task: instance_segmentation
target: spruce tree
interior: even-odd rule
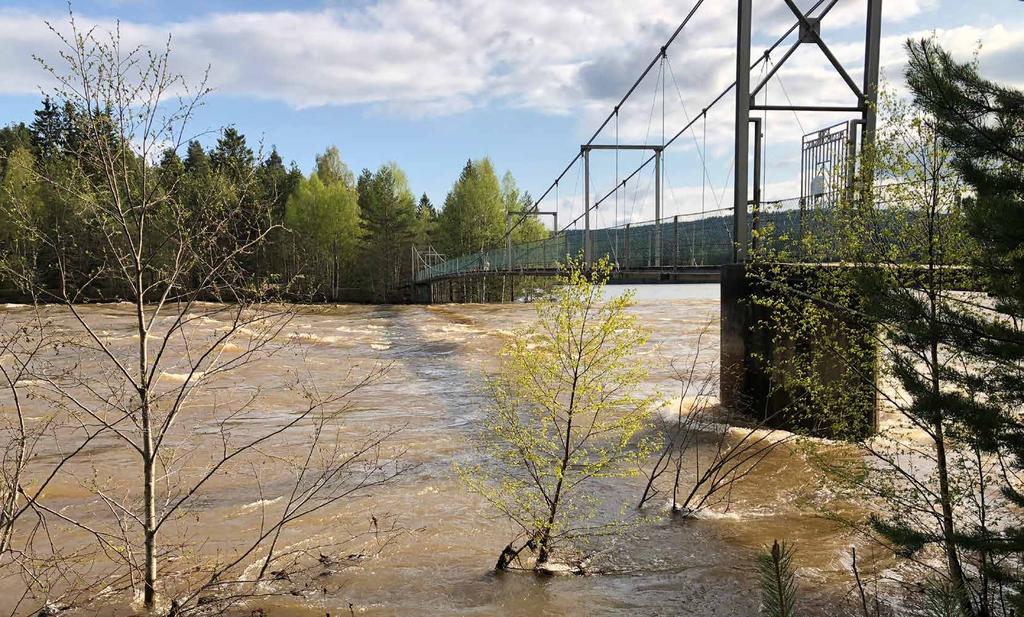
[[[252,171],[254,164],[254,154],[247,144],[244,136],[234,128],[228,127],[222,133],[210,155],[210,161],[213,169],[228,176],[229,178],[237,180],[245,177]]]
[[[364,233],[363,260],[372,293],[377,301],[385,301],[410,269],[410,248],[415,238],[416,226],[416,204],[403,171],[394,163],[382,165],[374,174],[364,169],[357,184],[360,212]]]
[[[50,97],[46,96],[43,100],[42,107],[34,112],[34,119],[30,126],[34,144],[35,153],[37,157],[48,159],[58,155],[63,147],[63,125],[61,109],[54,105]]]
[[[1012,479],[1024,466],[1024,427],[1020,415],[1024,405],[1024,260],[1024,92],[981,77],[976,62],[958,62],[932,39],[908,40],[909,63],[906,77],[916,104],[934,118],[936,129],[953,155],[954,168],[973,189],[973,196],[963,202],[969,231],[979,249],[973,254],[972,277],[985,295],[979,303],[961,307],[949,320],[954,345],[966,358],[962,369],[952,365],[948,370],[960,391],[972,394],[960,402],[963,431],[979,449],[997,456],[1004,466],[1002,494],[1018,507],[1024,506],[1024,494]],[[982,564],[996,581],[1024,587],[1018,567],[1024,554],[1024,531],[1017,516],[1001,534],[979,530],[965,534],[962,543],[988,557]],[[1011,595],[1019,603],[1019,593]]]
[[[186,171],[191,174],[198,175],[204,175],[209,173],[211,169],[209,158],[202,146],[198,141],[194,140],[188,143],[184,165]]]

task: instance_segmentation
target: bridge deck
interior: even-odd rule
[[[694,265],[696,266],[675,266],[614,268],[610,276],[611,282],[625,284],[682,283],[716,283],[720,281],[720,267],[716,265],[710,266]],[[555,266],[538,266],[507,269],[469,269],[440,273],[427,279],[418,281],[421,284],[487,276],[550,277],[559,275],[563,270]]]

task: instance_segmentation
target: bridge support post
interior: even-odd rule
[[[747,258],[747,222],[749,135],[750,99],[751,10],[752,0],[738,0],[736,78],[734,195],[733,200],[733,223],[734,263],[744,263]]]
[[[865,53],[863,92],[865,99],[863,107],[864,132],[862,145],[867,146],[873,143],[876,126],[878,87],[880,56],[880,38],[882,14],[882,0],[868,0],[867,7]]]
[[[750,121],[754,127],[753,187],[753,198],[751,202],[751,209],[752,215],[751,226],[752,230],[751,237],[751,250],[757,250],[759,241],[758,234],[760,226],[762,162],[762,119],[759,117],[750,118]]]
[[[625,227],[624,254],[625,252],[625,263],[624,267],[627,269],[631,267],[630,256],[630,223],[627,223]]]
[[[658,267],[662,265],[662,252],[661,229],[662,207],[662,158],[663,152],[660,148],[655,151],[655,212],[654,235],[654,244],[653,248],[654,256],[654,266]]]
[[[510,271],[512,270],[512,248],[511,225],[511,213],[506,210],[505,225],[506,252],[505,265],[505,270]]]
[[[590,218],[590,152],[589,148],[583,148],[584,170],[584,213],[585,225],[583,243],[583,250],[584,254],[583,258],[585,266],[589,267],[592,262],[592,253]]]
[[[680,252],[679,249],[679,216],[675,215],[673,218],[673,262],[672,264],[674,268],[678,268],[680,264],[679,259]]]
[[[795,341],[788,330],[775,328],[773,312],[767,307],[753,301],[754,297],[770,298],[778,293],[776,286],[760,284],[748,264],[730,264],[721,266],[720,400],[724,408],[749,415],[771,427],[804,430],[820,436],[835,437],[858,437],[875,432],[877,424],[877,361],[865,360],[859,366],[856,353],[845,359],[841,354],[853,344],[839,335],[825,335],[823,339]],[[811,366],[815,383],[827,386],[824,390],[843,391],[838,401],[808,392],[800,381],[787,379],[787,365],[798,357]],[[814,276],[814,270],[803,270],[786,276],[786,287],[800,287]],[[868,324],[859,324],[849,315],[834,315],[835,319],[860,328],[871,328]]]

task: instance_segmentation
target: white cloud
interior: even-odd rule
[[[566,0],[377,0],[369,4],[305,11],[216,13],[164,24],[120,23],[124,43],[159,45],[171,34],[175,67],[195,81],[210,64],[210,84],[218,94],[282,101],[296,108],[329,105],[368,105],[373,112],[411,117],[451,114],[495,103],[573,117],[587,136],[600,123],[693,4],[661,0]],[[665,85],[665,130],[670,136],[734,79],[735,3],[725,0],[707,0],[669,52],[672,71]],[[60,41],[42,24],[45,17],[63,29],[66,16],[0,8],[0,93],[33,93],[46,86],[45,75],[30,58],[33,53],[53,60]],[[851,104],[852,96],[818,51],[809,45],[795,54],[766,91],[772,102]],[[936,32],[943,44],[962,57],[968,57],[983,39],[979,57],[983,69],[997,79],[1020,82],[1019,58],[1024,54],[1024,31],[1002,26],[965,26]],[[842,114],[772,113],[768,120],[769,157],[765,172],[776,179],[792,177],[801,134],[846,117]],[[884,72],[898,89],[905,61],[901,45],[908,36],[927,36],[921,25],[938,0],[904,0],[885,3]],[[842,0],[823,22],[823,35],[858,84],[861,78],[864,1]],[[661,120],[656,69],[624,107],[618,120],[620,141],[661,141]],[[732,98],[730,94],[708,115],[707,148],[718,186],[728,182],[732,140]],[[755,0],[755,55],[795,21],[781,0]],[[669,156],[672,165],[699,168],[698,149],[703,146],[703,123],[696,124],[693,133],[680,139]],[[678,193],[693,197],[701,173],[692,171],[687,178],[672,180]],[[793,183],[773,183],[774,196],[790,195]],[[83,22],[110,29],[114,23],[78,17]],[[614,122],[599,139],[608,143],[614,139]],[[784,46],[772,56],[780,59]]]
[[[299,11],[217,13],[165,24],[120,23],[125,43],[160,45],[168,34],[172,35],[176,68],[195,80],[209,64],[212,85],[219,93],[283,101],[296,108],[326,105],[373,104],[387,111],[415,116],[457,112],[493,101],[556,113],[577,112],[589,104],[616,99],[690,8],[664,0],[583,0],[565,3],[542,0],[493,1],[489,0],[380,0],[368,5]],[[44,75],[30,59],[32,54],[54,59],[58,41],[42,22],[46,18],[63,30],[65,15],[0,9],[0,93],[28,93],[46,85]],[[673,49],[700,49],[699,57],[721,60],[727,67],[734,27],[732,2],[706,2]],[[793,22],[782,2],[756,2],[757,29],[767,35]],[[901,19],[921,12],[929,0],[906,0],[895,5]],[[862,16],[839,7],[829,19],[842,27]],[[717,84],[731,72],[711,67],[706,85]],[[113,22],[78,17],[83,23],[111,29]],[[683,71],[693,81],[692,71]]]

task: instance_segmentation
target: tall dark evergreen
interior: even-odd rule
[[[30,127],[37,157],[50,159],[59,154],[62,150],[65,136],[65,124],[62,111],[54,105],[51,97],[47,96],[43,99],[42,107],[34,112],[34,119]]]
[[[180,179],[185,170],[184,164],[180,157],[174,149],[168,148],[163,151],[158,165],[160,173],[160,182],[165,188],[171,186]]]
[[[1019,507],[1024,507],[1024,493],[1012,478],[1024,470],[1024,424],[1020,415],[1024,405],[1024,231],[1024,92],[982,77],[975,62],[958,62],[932,39],[907,41],[909,60],[907,79],[916,104],[930,115],[952,156],[955,169],[974,190],[964,204],[969,230],[979,248],[974,254],[973,275],[989,298],[978,307],[964,307],[951,318],[952,344],[966,355],[968,369],[950,368],[960,390],[974,394],[962,404],[963,427],[970,439],[987,452],[998,453],[1008,466],[1002,493]],[[994,555],[986,565],[998,579],[1013,581],[1021,591],[1024,583],[1018,567],[1024,554],[1024,530],[1016,517],[1003,533],[965,533],[964,543]],[[1020,605],[1020,593],[1013,596]]]
[[[998,295],[1003,307],[1017,315],[1024,314],[1024,92],[986,79],[979,74],[977,63],[958,62],[930,38],[906,43],[910,59],[907,80],[917,104],[935,118],[938,129],[955,155],[954,163],[958,171],[975,190],[975,198],[966,204],[973,234],[984,245],[979,266],[984,268],[992,292]]]
[[[426,247],[432,244],[436,237],[438,221],[438,214],[427,194],[423,192],[416,207],[416,218],[415,245],[420,248]]]
[[[188,143],[184,164],[185,170],[191,174],[198,175],[208,174],[211,169],[210,160],[202,145],[197,141],[193,140]]]
[[[364,265],[367,269],[369,285],[375,298],[384,302],[400,283],[411,267],[410,249],[415,238],[417,217],[415,200],[402,170],[393,164],[382,165],[374,174],[364,169],[357,183],[360,210],[364,233]]]
[[[230,127],[224,130],[210,154],[210,161],[214,170],[227,175],[235,179],[243,178],[252,171],[255,159],[252,149],[247,145],[245,136],[234,128]]]
[[[280,155],[274,146],[269,155],[260,165],[258,171],[260,186],[264,198],[273,205],[272,211],[276,222],[282,221],[285,213],[285,206],[289,197],[294,191],[303,175],[294,168],[290,170],[286,168]]]

